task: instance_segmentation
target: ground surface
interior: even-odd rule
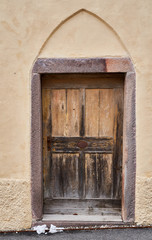
[[[27,239],[33,240],[37,239],[46,240],[50,239],[57,240],[63,239],[66,240],[112,240],[152,240],[152,228],[147,228],[145,229],[141,228],[139,229],[107,229],[99,230],[83,231],[85,230],[79,231],[67,231],[62,233],[50,234],[45,235],[43,234],[39,235],[35,233],[1,233],[0,235],[0,239],[7,240],[29,240]]]

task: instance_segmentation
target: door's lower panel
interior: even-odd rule
[[[50,182],[45,199],[49,198],[52,199],[61,199],[59,198],[68,199],[72,198],[81,199],[95,199],[93,198],[102,199],[114,199],[113,194],[113,163],[112,154],[92,153],[85,153],[81,152],[79,153],[53,153],[50,162]]]

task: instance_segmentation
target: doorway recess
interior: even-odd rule
[[[135,111],[135,74],[133,66],[129,58],[94,58],[90,59],[37,59],[34,65],[32,75],[32,112],[31,145],[32,189],[32,205],[33,221],[40,221],[50,223],[56,223],[56,225],[77,225],[81,224],[85,225],[106,223],[121,224],[134,222],[135,208],[135,172],[136,168]]]

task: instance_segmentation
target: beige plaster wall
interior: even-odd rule
[[[39,57],[45,58],[52,57],[56,58],[61,57],[99,57],[100,55],[105,56],[127,56],[127,50],[118,35],[110,25],[109,25],[96,15],[86,10],[83,9],[73,14],[67,19],[63,22],[51,33],[46,41],[43,45],[39,53]]]
[[[1,75],[0,92],[0,110],[1,114],[0,121],[0,191],[1,196],[0,207],[2,211],[0,222],[0,230],[21,229],[31,227],[30,179],[30,94],[31,78],[30,80],[32,65],[37,57],[91,57],[114,56],[130,56],[135,66],[137,77],[137,147],[137,172],[136,195],[136,221],[139,223],[152,224],[152,149],[151,145],[152,139],[152,70],[151,66],[152,58],[152,30],[151,26],[152,22],[152,0],[107,0],[29,0],[0,0],[0,71]]]
[[[29,180],[28,182],[24,180],[6,179],[2,179],[0,182],[0,205],[1,209],[0,214],[0,230],[17,230],[25,228],[29,228],[31,221],[31,208],[30,210],[31,201],[29,196],[30,188]]]

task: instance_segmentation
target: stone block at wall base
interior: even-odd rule
[[[30,186],[30,182],[29,182],[25,180],[5,179],[0,179],[0,231],[6,231],[13,230],[15,231],[30,228],[31,226],[32,219],[31,212],[31,207]]]

